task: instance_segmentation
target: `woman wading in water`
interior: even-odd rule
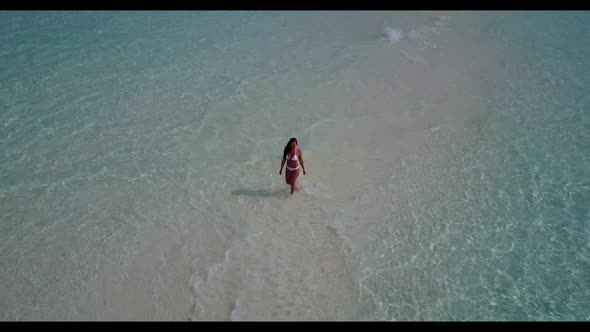
[[[287,163],[285,178],[286,178],[286,183],[291,186],[291,195],[295,190],[295,185],[299,174],[300,164],[304,175],[306,174],[304,163],[301,150],[298,146],[297,138],[291,138],[287,144],[284,149],[279,175],[282,175],[283,166]]]

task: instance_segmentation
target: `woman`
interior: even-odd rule
[[[306,174],[304,163],[301,150],[297,147],[298,143],[296,138],[291,138],[287,144],[284,149],[279,175],[282,175],[282,169],[286,162],[287,166],[286,175],[286,183],[291,186],[291,196],[295,189],[295,185],[297,178],[299,174],[299,162],[303,170],[303,174]]]

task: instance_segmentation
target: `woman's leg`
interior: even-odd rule
[[[295,190],[295,187],[296,181],[298,177],[299,173],[299,169],[298,169],[294,171],[290,171],[291,175],[291,179],[290,177],[291,183],[290,181],[291,188],[291,192],[289,193],[293,194]]]
[[[292,174],[293,172],[288,170],[287,168],[285,171],[285,179],[287,184],[289,185],[291,184]]]

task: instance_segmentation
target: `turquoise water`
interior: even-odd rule
[[[589,124],[587,83],[589,78],[588,47],[589,13],[572,13],[507,13],[484,29],[483,36],[496,39],[516,52],[516,62],[499,69],[508,71],[508,80],[495,83],[486,107],[489,116],[475,127],[451,132],[439,132],[424,153],[437,155],[434,165],[411,159],[391,188],[392,192],[406,191],[411,196],[399,204],[393,222],[383,226],[373,238],[364,258],[366,266],[373,266],[366,275],[367,302],[374,311],[369,316],[376,319],[455,320],[588,320],[588,290],[590,213],[589,160]],[[421,174],[429,174],[430,181],[412,182]]]
[[[590,125],[588,84],[590,80],[590,15],[586,12],[6,12],[0,13],[0,121],[0,317],[5,320],[347,320],[589,320],[590,292]],[[278,171],[282,147],[291,136],[299,138],[309,174],[299,179],[302,189],[291,198]]]

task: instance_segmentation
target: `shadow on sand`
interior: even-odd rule
[[[253,197],[287,197],[288,195],[288,189],[284,190],[269,191],[267,190],[261,189],[257,190],[245,189],[237,189],[239,190],[232,191],[232,195],[239,196],[239,195],[243,195]]]

